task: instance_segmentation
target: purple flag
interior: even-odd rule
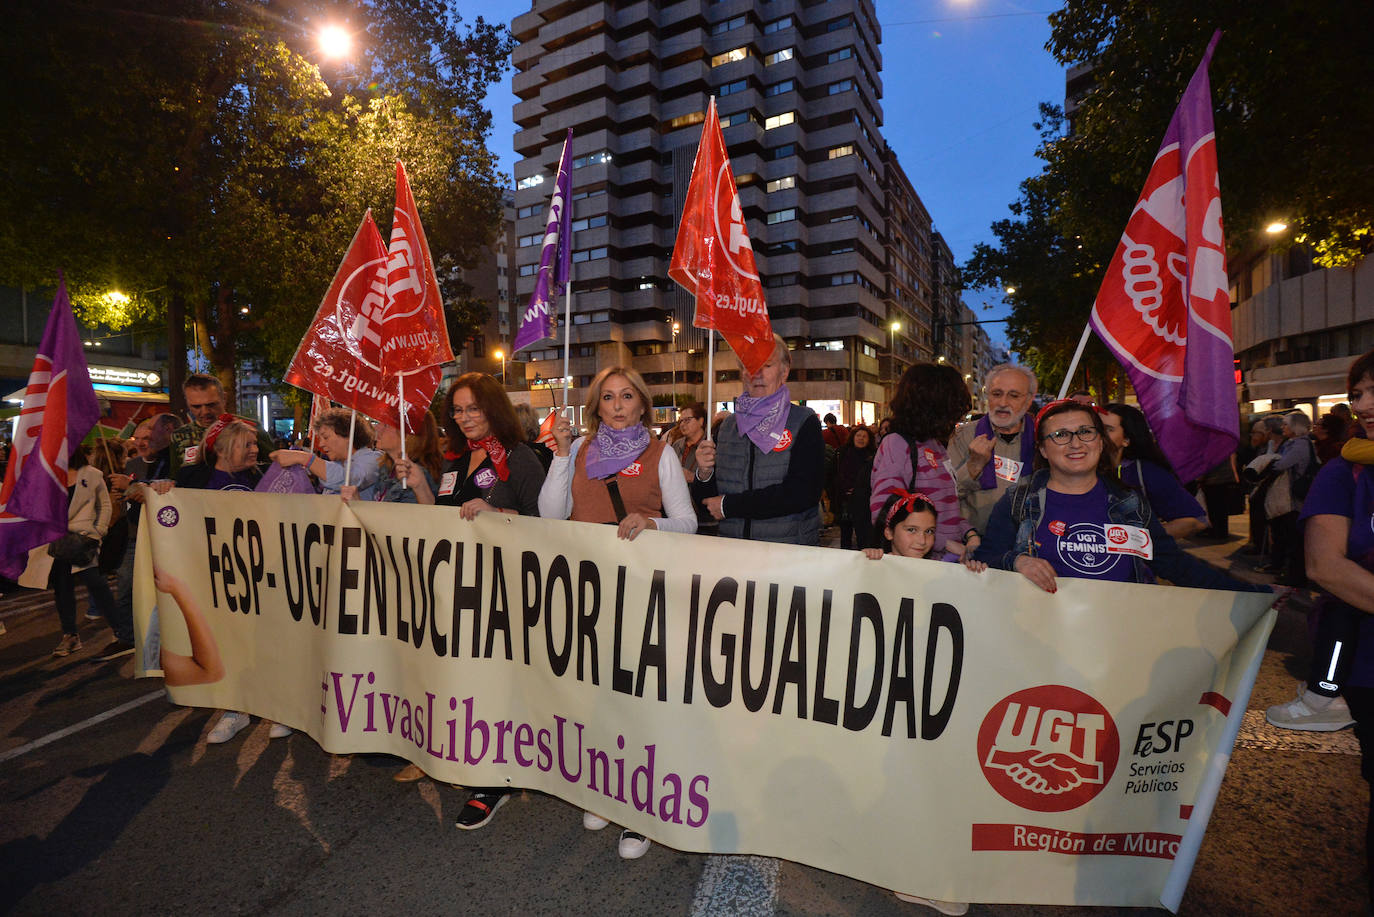
[[[11,451],[0,496],[0,574],[15,580],[24,572],[28,552],[67,533],[69,458],[101,416],[65,285],[62,279],[33,365],[20,414],[16,421]]]
[[[536,285],[528,305],[521,317],[512,350],[517,351],[556,336],[556,315],[552,307],[557,298],[559,288],[571,278],[571,220],[570,181],[572,129],[568,129],[549,210]]]
[[[1192,481],[1233,453],[1238,443],[1239,416],[1234,379],[1234,357],[1216,147],[1207,67],[1220,34],[1215,33],[1172,118],[1143,189],[1106,274],[1091,313],[1091,325],[1125,368],[1162,449],[1182,481]]]

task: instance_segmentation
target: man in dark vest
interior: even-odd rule
[[[698,469],[691,493],[719,522],[720,536],[781,543],[819,545],[820,507],[824,473],[824,445],[820,422],[813,411],[791,404],[786,381],[792,364],[786,342],[775,334],[775,351],[756,374],[742,373],[745,389],[736,402],[737,411],[722,422],[715,442],[702,442],[697,448]]]

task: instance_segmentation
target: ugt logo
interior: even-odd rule
[[[997,793],[1015,805],[1037,812],[1058,812],[1076,808],[1092,800],[1110,780],[1119,759],[1120,743],[1119,733],[1108,711],[1090,695],[1062,685],[1043,685],[1018,691],[995,704],[985,717],[978,733],[978,757],[985,777]]]

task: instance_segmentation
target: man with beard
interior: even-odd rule
[[[1003,364],[993,368],[985,377],[984,390],[988,404],[988,413],[979,421],[962,425],[951,438],[948,451],[956,482],[962,515],[975,530],[984,535],[994,506],[1002,493],[1031,471],[1035,450],[1033,431],[1026,415],[1037,393],[1038,383],[1033,371],[1015,364]]]

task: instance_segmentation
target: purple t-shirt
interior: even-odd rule
[[[216,469],[212,472],[203,489],[218,490],[233,490],[254,491],[254,481],[246,473],[231,473]]]
[[[1198,502],[1167,469],[1148,461],[1129,460],[1123,463],[1120,470],[1122,481],[1129,486],[1143,489],[1147,500],[1157,518],[1166,521],[1188,518],[1206,519],[1206,512]]]
[[[1303,504],[1300,516],[1301,521],[1316,515],[1335,515],[1350,519],[1350,528],[1345,555],[1367,570],[1374,571],[1374,468],[1354,466],[1339,456],[1329,460],[1319,471]],[[1374,615],[1361,613],[1360,626],[1354,663],[1349,681],[1355,686],[1374,687]]]
[[[1065,494],[1046,488],[1044,513],[1035,533],[1037,555],[1050,563],[1058,576],[1125,582],[1134,581],[1134,566],[1129,555],[1109,552],[1105,529],[1108,518],[1108,493],[1105,485],[1100,479],[1092,490],[1084,494]]]

